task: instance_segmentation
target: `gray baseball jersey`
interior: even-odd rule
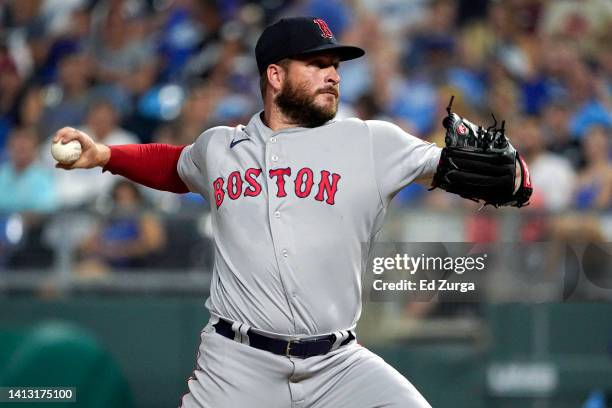
[[[362,253],[361,243],[371,242],[382,226],[387,207],[394,194],[413,181],[432,176],[439,160],[440,148],[412,136],[390,123],[382,121],[363,121],[355,118],[331,121],[317,128],[290,128],[274,132],[262,123],[260,112],[254,115],[247,126],[211,128],[200,135],[196,142],[183,150],[178,165],[179,175],[191,191],[199,193],[210,202],[215,245],[215,260],[208,307],[212,315],[231,319],[268,332],[293,336],[325,334],[354,327],[361,313],[361,275],[366,253]]]

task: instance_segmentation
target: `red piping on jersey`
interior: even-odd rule
[[[188,193],[189,189],[179,176],[177,166],[180,155],[185,146],[175,146],[164,144],[130,144],[110,146],[110,159],[102,171],[109,171],[114,174],[121,175],[135,182],[154,189],[179,193]]]

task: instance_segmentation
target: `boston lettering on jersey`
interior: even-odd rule
[[[248,168],[243,175],[241,171],[233,171],[226,179],[222,177],[216,178],[212,184],[217,210],[221,206],[226,196],[233,200],[243,197],[255,197],[262,193],[262,186],[258,180],[263,170],[259,168]],[[288,180],[291,182],[292,170],[289,166],[285,168],[277,168],[269,170],[267,177],[274,181],[276,185],[275,193],[277,197],[285,197],[289,194],[287,190],[292,190],[297,198],[307,198],[312,194],[315,183],[315,175],[313,170],[307,167],[301,168],[295,175],[292,186],[286,186]],[[335,197],[341,175],[322,169],[317,177],[317,185],[314,199],[331,205],[335,205]]]

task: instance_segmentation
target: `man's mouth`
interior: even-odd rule
[[[318,93],[325,94],[331,94],[335,96],[336,97],[338,97],[338,91],[334,89],[326,89],[321,91]]]

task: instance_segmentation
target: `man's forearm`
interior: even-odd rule
[[[186,193],[190,191],[178,174],[177,165],[180,155],[185,146],[175,146],[164,144],[130,144],[128,145],[104,146],[100,152],[100,162],[104,171],[109,171],[114,174],[121,175],[135,182],[155,189],[177,193]]]

